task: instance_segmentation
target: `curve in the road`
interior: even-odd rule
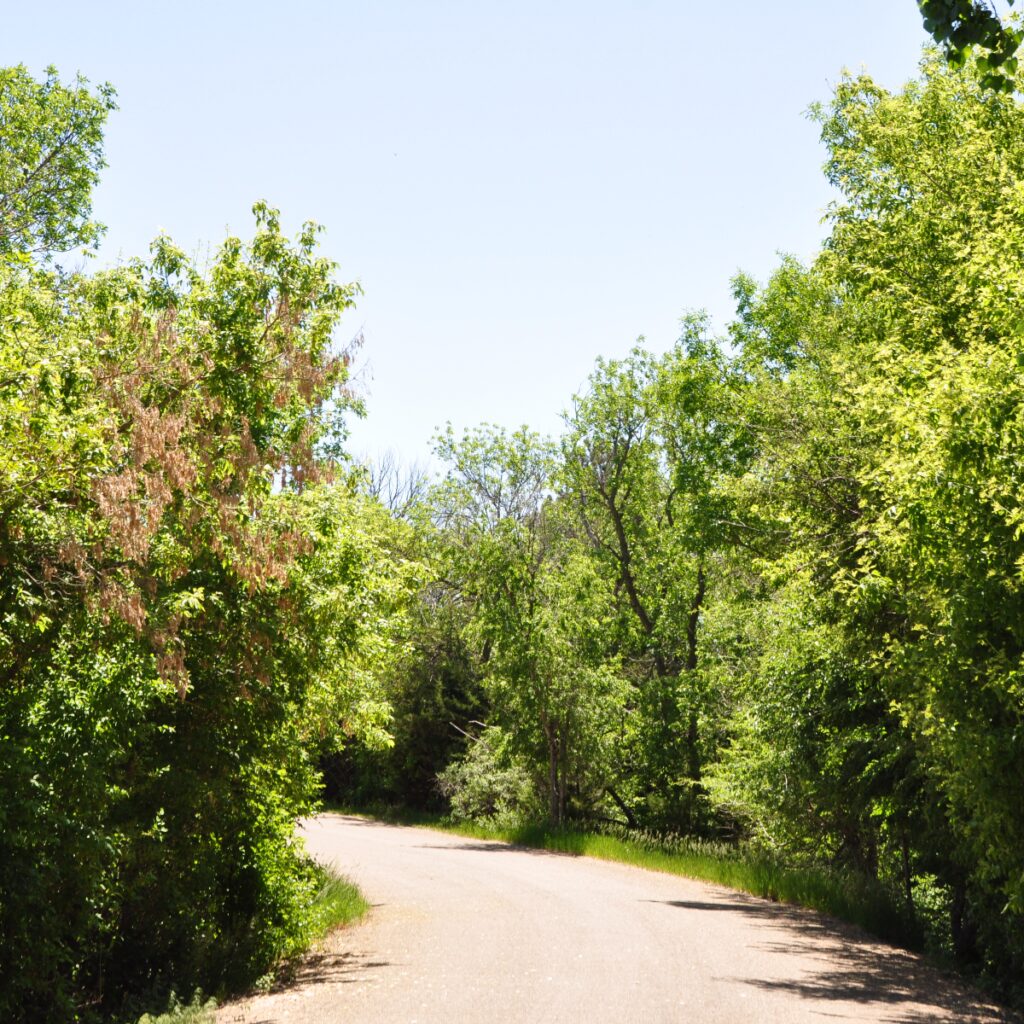
[[[856,929],[808,911],[670,875],[590,859],[551,854],[327,813],[302,828],[310,852],[356,880],[374,907],[365,924],[335,934],[323,950],[304,961],[294,981],[283,990],[230,1004],[219,1010],[218,1024],[398,1024],[555,1024],[687,1022],[691,1024],[799,1024],[803,1022],[868,1021],[890,1024],[987,1023],[1010,1020],[914,955],[876,942]]]

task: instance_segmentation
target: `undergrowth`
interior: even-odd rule
[[[197,992],[189,1003],[182,1003],[172,991],[165,1011],[157,1014],[146,1013],[138,1020],[138,1024],[214,1024],[217,1004],[213,998],[204,999],[201,992]]]
[[[316,863],[313,868],[320,884],[309,910],[302,943],[293,955],[256,980],[254,986],[257,991],[267,991],[288,976],[302,952],[337,928],[359,920],[369,908],[369,904],[355,883]],[[136,1019],[135,1024],[214,1024],[217,1001],[213,998],[204,998],[202,991],[195,993],[188,1003],[183,1002],[175,992],[171,992],[163,1011],[149,1011]]]

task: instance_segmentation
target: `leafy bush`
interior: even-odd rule
[[[531,778],[523,762],[509,753],[507,738],[497,726],[483,729],[480,736],[470,744],[464,755],[454,761],[438,775],[438,788],[450,802],[452,819],[456,821],[490,822],[497,827],[506,826],[528,820],[537,813],[538,806]]]
[[[197,993],[188,1004],[182,1003],[174,992],[169,998],[166,1011],[158,1014],[145,1013],[138,1020],[137,1024],[215,1024],[216,1001],[212,998],[204,1000],[201,992]]]

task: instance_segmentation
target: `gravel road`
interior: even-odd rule
[[[858,930],[813,913],[682,878],[591,859],[548,854],[421,829],[393,826],[327,813],[303,826],[309,851],[357,881],[374,907],[363,924],[336,933],[302,964],[293,982],[282,990],[225,1005],[218,1012],[218,1024],[521,1024],[612,1024],[672,1022],[691,1024],[793,1024],[832,1021],[866,1021],[908,1024],[991,1022],[1009,1020],[913,955],[873,941]]]

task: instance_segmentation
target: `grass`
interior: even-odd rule
[[[321,886],[314,901],[311,912],[310,939],[315,942],[337,928],[359,920],[369,908],[369,904],[355,884],[343,876],[338,875],[327,869],[321,869],[323,874]]]
[[[172,993],[166,1011],[155,1015],[147,1013],[138,1019],[138,1024],[215,1024],[216,1001],[212,998],[204,1000],[201,993],[197,993],[188,1005],[181,1003],[176,995]]]
[[[321,940],[336,929],[357,921],[366,913],[370,906],[356,885],[347,878],[320,864],[312,862],[319,886],[314,897],[301,941],[265,974],[255,980],[253,987],[257,992],[268,992],[287,984],[294,978],[296,970],[305,954]]]
[[[875,879],[818,866],[792,866],[769,854],[728,844],[654,835],[613,827],[600,831],[532,825],[509,828],[495,828],[464,822],[455,823],[439,816],[393,808],[373,808],[369,816],[393,823],[429,827],[473,838],[497,840],[531,848],[572,855],[593,857],[714,883],[767,899],[810,908],[859,926],[878,937],[905,945],[917,945],[919,936],[903,909]],[[339,808],[344,813],[366,813]]]

